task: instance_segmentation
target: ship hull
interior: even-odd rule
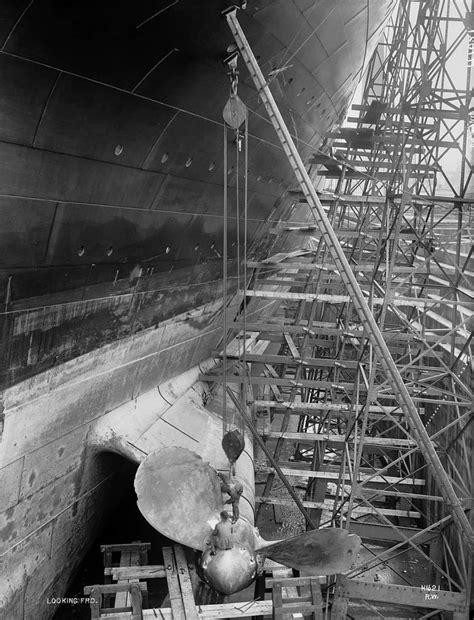
[[[222,109],[229,95],[229,80],[221,60],[232,40],[220,12],[225,3],[162,2],[163,12],[136,30],[156,9],[155,3],[69,3],[59,6],[51,0],[7,10],[0,27],[2,88],[0,94],[0,212],[5,225],[1,234],[1,287],[5,312],[1,316],[3,404],[3,431],[0,442],[1,505],[0,516],[1,571],[0,613],[10,618],[49,618],[55,612],[46,599],[62,595],[120,488],[120,468],[128,465],[107,455],[111,447],[93,441],[95,427],[106,415],[209,358],[222,339],[222,180],[225,173],[229,183],[229,299],[237,289],[236,150],[232,133],[228,139],[229,166],[223,170]],[[265,72],[289,65],[275,81],[277,101],[305,160],[322,144],[325,132],[341,120],[392,2],[300,2],[261,2],[238,15]],[[292,249],[288,242],[268,233],[277,220],[306,220],[310,215],[305,205],[297,205],[288,191],[294,178],[245,69],[241,67],[239,94],[249,107],[249,252],[254,259]],[[227,312],[237,314],[241,300],[236,296]],[[162,433],[162,443],[176,441]]]
[[[17,331],[12,325],[24,308],[73,304],[66,310],[83,324],[83,332],[89,334],[91,322],[103,326],[104,317],[88,301],[122,294],[141,265],[141,287],[145,287],[147,274],[161,274],[171,288],[196,277],[198,282],[219,282],[223,249],[223,140],[222,111],[229,94],[229,78],[222,60],[233,40],[221,12],[227,3],[211,0],[204,8],[192,2],[164,3],[154,18],[141,25],[153,12],[145,1],[108,4],[72,3],[59,8],[50,0],[7,12],[1,33],[0,152],[0,213],[4,224],[0,233],[0,295],[9,314],[1,316],[1,381],[6,386],[49,367],[56,351],[61,362],[87,352],[86,338],[69,337],[41,317],[29,328]],[[264,73],[284,68],[273,80],[276,100],[305,161],[320,147],[326,132],[342,119],[392,2],[345,2],[263,2],[238,14]],[[286,191],[294,184],[293,174],[245,68],[241,62],[238,93],[249,107],[248,252],[257,258],[289,248],[281,239],[269,233],[275,222],[287,219],[306,221],[311,214]],[[238,251],[237,228],[244,234],[236,219],[237,171],[235,136],[228,131],[226,176],[229,188],[228,257],[235,262]],[[128,334],[100,329],[105,338],[95,337],[90,346],[96,347]],[[165,320],[181,312],[170,302]],[[243,206],[242,181],[239,197]],[[138,330],[142,320],[133,321]]]

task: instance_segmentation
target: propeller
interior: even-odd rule
[[[274,543],[265,541],[258,551],[261,556],[268,557],[277,562],[296,569],[305,571],[314,575],[323,575],[336,574],[349,570],[356,559],[360,548],[361,540],[359,536],[350,533],[346,530],[333,528],[312,530],[295,537]]]
[[[174,541],[196,549],[203,550],[205,538],[210,535],[219,517],[219,513],[222,508],[222,498],[219,479],[214,469],[198,455],[184,448],[170,447],[151,452],[140,465],[135,476],[135,488],[138,499],[137,504],[145,519],[157,530]]]
[[[202,558],[202,568],[205,578],[216,590],[227,594],[243,588],[255,578],[257,568],[267,557],[284,565],[315,575],[337,574],[348,570],[355,561],[360,547],[360,538],[346,530],[333,528],[312,530],[290,539],[271,542],[262,540],[252,522],[242,517],[232,527],[233,545],[231,549],[220,548],[214,555],[209,544],[210,536],[219,520],[222,503],[221,482],[215,470],[197,454],[185,448],[171,447],[155,451],[148,455],[138,468],[135,479],[138,507],[147,521],[157,530],[174,541],[204,552]]]

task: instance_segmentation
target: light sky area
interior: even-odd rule
[[[446,39],[449,56],[445,63],[446,70],[440,81],[440,76],[435,76],[432,82],[435,92],[442,83],[444,88],[462,91],[473,88],[474,84],[473,77],[474,69],[470,73],[470,84],[468,84],[468,57],[469,37],[465,23],[461,21],[454,22],[450,21]],[[459,183],[459,171],[461,167],[461,151],[457,148],[449,150],[440,160],[443,169],[455,186]],[[441,139],[446,141],[457,142],[462,146],[462,137],[464,128],[459,122],[456,126],[454,121],[445,121],[448,127],[441,126]],[[466,98],[449,101],[448,98],[456,97],[456,93],[445,93],[445,101],[433,105],[433,99],[428,96],[428,102],[431,98],[430,108],[439,109],[453,110],[467,104],[472,109],[472,104]],[[445,11],[450,11],[450,16],[464,19],[466,14],[465,3],[460,0],[453,0],[445,3]],[[446,21],[440,21],[439,26],[441,36],[436,36],[435,41],[438,46],[445,37],[446,31]],[[363,91],[363,83],[361,83],[354,96],[352,103],[360,103]],[[411,17],[413,21],[417,19],[420,3],[413,3]],[[468,159],[472,162],[472,137],[469,133],[467,155]],[[441,175],[439,175],[439,189],[451,191]],[[450,49],[461,34],[461,40],[457,45],[456,49]],[[453,136],[446,132],[450,126],[453,130]],[[470,194],[474,188],[471,182]]]

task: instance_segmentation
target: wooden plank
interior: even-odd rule
[[[143,620],[142,609],[142,594],[138,583],[130,583],[130,599],[132,610],[132,620]]]
[[[328,445],[341,448],[355,440],[353,438],[348,438],[344,435],[339,435],[326,433],[322,434],[312,433],[307,433],[270,431],[266,437],[278,439],[287,439],[299,441],[307,443],[320,441],[327,442]],[[412,439],[403,439],[384,437],[370,437],[366,436],[364,439],[364,446],[371,447],[379,447],[391,449],[406,449],[416,447],[417,443]]]
[[[281,320],[272,319],[271,321],[252,322],[247,323],[247,333],[252,332],[277,332],[281,334],[285,331],[289,333],[309,333],[313,335],[342,335],[344,330],[335,327],[334,323],[313,323],[311,329],[305,325],[307,323],[302,321],[300,325],[295,325],[291,322],[283,319]],[[233,331],[242,332],[242,324],[235,324],[234,326],[230,325]],[[328,332],[322,330],[332,330]]]
[[[306,301],[310,302],[317,301],[336,304],[343,303],[347,303],[351,301],[350,295],[331,295],[320,293],[296,293],[285,291],[274,291],[252,290],[246,291],[247,296],[269,299],[278,299],[296,301]]]
[[[257,363],[277,365],[277,364],[290,365],[302,364],[309,367],[328,368],[340,367],[345,370],[356,370],[359,364],[359,361],[349,360],[341,360],[326,358],[321,358],[305,357],[303,358],[284,355],[260,354],[251,354],[247,353],[245,357],[247,363]],[[233,356],[227,355],[227,358],[240,359],[244,356],[242,352],[240,356],[237,354]]]
[[[297,270],[308,271],[318,270],[333,271],[339,271],[336,265],[332,263],[273,263],[252,261],[248,261],[246,265],[250,268],[270,268],[281,271],[289,270],[293,271]],[[384,272],[387,267],[387,263],[383,262],[376,266],[370,263],[352,264],[353,270],[364,272],[373,273],[375,270]],[[394,273],[411,273],[415,271],[419,273],[416,267],[405,265],[396,265],[394,267]]]
[[[381,582],[377,583],[354,579],[344,579],[343,584],[343,590],[346,597],[360,599],[371,601],[378,601],[387,604],[406,605],[424,608],[461,612],[467,610],[466,592],[456,592],[441,590],[437,590],[433,592],[428,591],[420,587],[413,587],[405,585],[398,585]]]
[[[110,608],[104,607],[101,608],[101,618],[107,618],[107,620],[115,617],[116,613],[127,612],[129,618],[132,618],[132,607],[131,606],[127,607],[114,607]]]
[[[84,588],[84,594],[89,594],[90,598],[91,620],[96,620],[100,618],[100,613],[102,598],[102,592],[95,586],[91,586],[88,592],[86,592],[86,588]]]
[[[448,119],[458,120],[461,118],[468,120],[467,116],[467,112],[460,109],[454,110],[447,110],[424,108],[422,107],[416,110],[417,114],[425,118]],[[398,116],[403,115],[409,118],[414,113],[414,108],[392,107],[384,108],[384,114],[389,114],[392,116],[396,115]],[[370,106],[362,104],[352,104],[351,107],[352,110],[368,111]],[[348,117],[347,121],[357,122],[359,119],[355,117],[354,119]],[[437,17],[436,20],[441,19]]]
[[[277,582],[273,584],[272,592],[273,610],[273,620],[283,620],[283,605],[282,592],[282,588],[281,583]]]
[[[367,159],[356,159],[349,161],[344,162],[354,167],[367,167],[380,169],[383,168],[389,168],[389,170],[393,170],[394,163],[393,160],[383,159],[382,158],[373,160]],[[433,170],[436,168],[432,165],[428,164],[421,164],[417,163],[415,168],[419,171],[423,170]],[[339,165],[343,162],[339,161]]]
[[[232,618],[246,618],[267,616],[271,616],[273,608],[272,601],[269,600],[265,601],[253,601],[234,603],[229,603],[210,605],[200,605],[198,612],[198,616],[199,620],[210,620]],[[176,620],[172,613],[172,608],[156,608],[154,609],[143,609],[143,616],[144,620],[156,620],[156,618],[161,618],[161,620]],[[107,617],[111,620],[130,620],[130,613],[123,612],[112,615]]]
[[[112,567],[104,569],[104,575],[111,575],[115,581],[134,579],[145,579],[164,578],[166,577],[165,568],[163,565],[139,565],[141,566],[129,567]]]
[[[186,616],[185,617],[184,607],[181,594],[174,554],[171,547],[163,547],[163,556],[169,593],[173,620],[185,620]]]
[[[238,376],[230,374],[225,376],[223,375],[203,374],[198,378],[201,381],[216,383],[237,384],[268,385],[272,385],[282,387],[301,387],[313,389],[337,389],[349,392],[357,388],[357,385],[352,382],[340,382],[304,379],[295,380],[290,378],[280,378],[256,376]],[[367,387],[361,382],[359,385],[359,392],[367,392]],[[373,393],[378,392],[375,387]]]
[[[362,232],[355,228],[351,229],[343,228],[334,230],[339,238],[348,239],[357,239],[361,237],[375,239],[382,239],[393,238],[392,234],[387,237],[384,231],[377,229],[368,229]],[[317,226],[313,225],[292,226],[290,225],[281,225],[270,228],[269,233],[275,235],[281,235],[286,233],[290,233],[301,236],[318,236],[322,234]],[[399,233],[396,238],[412,240],[418,239],[418,235],[413,232],[408,233]],[[358,269],[356,264],[353,265],[354,271]],[[331,178],[336,178],[331,175],[326,174],[323,176],[331,176]]]
[[[125,592],[129,591],[130,583],[122,583],[120,584],[96,584],[89,586],[85,586],[83,590],[85,595],[92,595],[92,588],[96,592],[103,594],[111,594]],[[144,592],[147,590],[147,585],[145,582],[141,582],[137,585],[139,585],[141,591]]]
[[[181,589],[182,601],[184,609],[185,618],[191,620],[198,620],[198,615],[196,609],[196,605],[193,592],[191,580],[189,573],[187,562],[183,548],[178,545],[174,545],[174,552],[176,560],[177,570],[180,585]]]
[[[104,567],[108,567],[112,566],[112,551],[108,550],[102,550],[103,555],[103,559]]]
[[[307,602],[299,600],[293,601],[295,602],[284,601],[283,605],[284,605],[283,609],[285,614],[293,613],[294,614],[298,612],[303,613],[311,612],[315,610],[315,606],[311,602]]]
[[[302,412],[306,415],[318,415],[314,412],[325,411],[336,411],[357,412],[361,411],[363,407],[362,405],[352,406],[346,404],[334,403],[299,403],[295,404],[288,401],[271,401],[258,399],[252,402],[257,406],[274,408],[275,409],[290,409],[296,412]],[[400,407],[377,406],[373,405],[369,407],[369,413],[389,413],[393,415],[400,411]]]
[[[423,533],[421,529],[398,526],[395,528],[385,525],[370,523],[366,523],[358,521],[352,521],[350,525],[350,531],[359,535],[364,540],[393,543],[394,542],[400,542],[417,534],[419,534],[414,542],[418,545],[427,543],[440,536],[439,530],[431,530]]]
[[[246,290],[246,296],[269,299],[278,299],[294,301],[307,301],[311,302],[316,301],[334,304],[350,303],[352,298],[348,295],[332,295],[320,293],[300,293],[285,291]],[[461,302],[454,300],[429,297],[410,297],[398,296],[387,300],[390,305],[403,307],[407,306],[425,308],[425,307],[452,306],[470,307],[474,306],[474,302],[465,301]],[[371,303],[376,306],[385,304],[386,299],[383,297],[375,297],[371,299]]]
[[[457,148],[458,146],[457,142],[432,140],[408,137],[403,135],[377,135],[375,134],[371,136],[364,136],[363,138],[364,142],[391,144],[417,145],[430,146],[441,148]],[[347,143],[351,144],[351,140],[346,141],[344,134],[336,132],[329,132],[326,136],[334,139],[333,148],[346,147]],[[371,147],[368,146],[360,150],[366,150]]]
[[[145,549],[138,546],[131,552],[130,561],[130,567],[135,567],[140,565],[142,556],[148,553]],[[131,590],[129,595],[127,595],[126,605],[132,605],[132,595]],[[138,583],[138,579],[131,579],[129,583]],[[147,591],[143,595],[144,599],[146,596],[146,601],[148,601],[148,595]],[[141,609],[141,600],[140,602],[140,611]],[[136,541],[139,546],[139,541]]]
[[[345,175],[347,179],[360,179],[371,178],[367,172],[361,171],[354,171],[348,170]],[[392,180],[395,174],[400,178],[402,174],[400,170],[396,172],[377,172],[377,180]],[[317,172],[318,175],[331,179],[339,179],[341,176],[341,172],[321,170]],[[421,179],[421,180],[434,177],[434,171],[427,171],[427,172],[418,174],[416,173],[410,173],[410,179]]]
[[[345,596],[343,589],[343,585],[341,582],[342,575],[337,576],[336,586],[331,609],[331,613],[330,620],[339,620],[346,619],[348,610],[349,600],[347,596]]]
[[[344,329],[335,327],[333,323],[318,323],[314,322],[310,328],[302,321],[297,325],[291,324],[283,320],[279,323],[274,320],[271,322],[251,322],[247,323],[247,333],[252,332],[275,332],[281,334],[285,331],[292,333],[308,333],[314,336],[346,336],[352,338],[362,338],[364,333],[362,329]],[[382,333],[385,340],[391,343],[410,342],[422,338],[414,333],[405,333],[390,331],[386,331]],[[438,342],[443,335],[428,332],[423,335],[423,340],[430,344]],[[236,324],[229,327],[235,332],[242,332],[242,324]],[[466,339],[462,337],[456,337],[455,344],[465,344]]]
[[[128,567],[132,566],[132,556],[137,553],[136,548],[127,547],[127,550],[122,550],[120,557],[120,567]],[[130,600],[128,588],[125,592],[123,591],[117,593],[115,600],[114,607],[119,608],[125,607],[129,607]],[[134,556],[138,558],[138,555]],[[128,581],[124,583],[128,584]]]
[[[298,604],[299,603],[312,603],[311,597],[309,594],[305,595],[304,594],[298,595],[296,587],[289,586],[283,589],[287,591],[290,590],[290,593],[283,597],[283,604],[285,608],[288,603]]]
[[[111,544],[101,545],[100,548],[102,553],[107,552],[117,552],[128,551],[130,552],[140,550],[151,550],[151,543],[137,542],[133,543],[121,544]]]
[[[301,358],[301,356],[290,334],[290,333],[285,331],[284,333],[284,337],[290,350],[291,354],[294,358]]]
[[[414,478],[402,478],[391,476],[370,476],[366,474],[359,474],[358,481],[361,482],[370,478],[368,484],[383,484],[393,486],[399,485],[414,486],[423,486],[426,484],[424,479]],[[319,479],[334,480],[339,480],[340,472],[322,471],[315,471],[303,469],[296,469],[281,467],[281,471],[288,477],[294,476]],[[268,473],[275,472],[272,467],[260,466],[258,472]],[[344,475],[344,482],[350,482],[351,478],[349,474]]]
[[[340,200],[349,202],[354,203],[359,203],[363,205],[370,204],[379,206],[383,206],[386,201],[385,197],[381,196],[371,195],[345,194],[341,194],[337,195],[333,193],[322,192],[319,195],[321,202],[333,202],[336,197]]]
[[[317,580],[313,579],[310,582],[311,599],[313,604],[315,608],[313,614],[314,620],[323,620],[323,605],[324,605],[322,597],[320,584]]]
[[[259,281],[259,286],[283,286],[293,288],[305,288],[309,283],[308,274],[304,280],[300,279],[292,278],[273,278],[263,279]],[[332,278],[337,278],[337,276],[328,276]],[[342,282],[342,279],[338,280]]]
[[[417,519],[420,518],[420,512],[394,509],[378,508],[376,510],[368,506],[356,506],[352,508],[352,514],[383,514],[387,516],[406,517]],[[294,501],[290,499],[275,498],[256,496],[254,500],[258,503],[261,503],[275,505],[294,506]],[[322,502],[301,501],[304,507],[332,511],[334,506],[334,502],[330,500],[326,500]],[[344,515],[347,511],[345,506],[342,510]]]
[[[369,500],[373,501],[381,497],[388,497],[407,498],[411,500],[416,499],[443,502],[444,500],[442,496],[437,496],[433,495],[409,492],[397,490],[375,489],[363,488],[359,488],[360,495],[368,496]]]
[[[274,582],[280,582],[282,586],[296,586],[294,587],[302,586],[310,584],[311,580],[315,580],[319,583],[326,583],[326,578],[322,576],[323,577],[311,577],[274,577],[265,579],[265,588],[273,587]],[[265,567],[267,566],[268,560],[265,561]]]

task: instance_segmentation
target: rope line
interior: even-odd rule
[[[227,236],[228,216],[228,192],[227,173],[228,163],[227,140],[227,127],[224,121],[223,141],[223,158],[224,162],[223,171],[223,182],[224,186],[223,203],[223,333],[222,337],[223,351],[223,436],[227,431],[227,337],[227,264],[228,242]]]
[[[235,131],[236,141],[236,189],[236,232],[237,254],[237,280],[238,286],[237,291],[239,296],[241,288],[241,277],[240,254],[240,176],[240,168],[241,164],[240,157],[240,150],[241,146],[240,137],[240,130],[238,127]],[[237,339],[237,347],[238,361],[241,357],[242,347],[242,341],[239,336]],[[233,426],[236,426],[235,420],[236,416],[236,411],[233,407]],[[226,391],[224,391],[225,399],[226,397]],[[242,387],[238,388],[241,391]],[[242,392],[241,392],[240,397],[242,397]]]
[[[247,374],[248,372],[246,359],[247,337],[247,285],[248,287],[247,274],[248,234],[248,115],[245,120],[245,125],[244,129],[245,133],[244,160],[244,249],[243,272],[243,283],[244,291],[242,324],[243,330],[243,400],[242,405],[245,409],[247,398]],[[241,416],[241,425],[242,435],[244,434],[245,426],[245,421]]]

